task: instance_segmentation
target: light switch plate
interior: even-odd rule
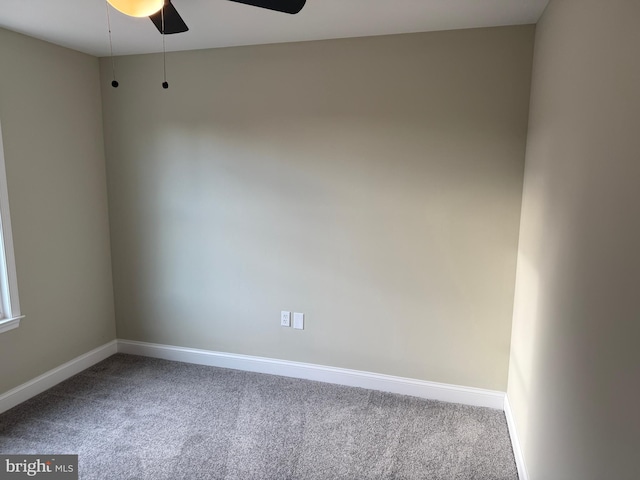
[[[304,313],[294,312],[293,317],[293,328],[296,329],[300,329],[300,330],[304,329]]]
[[[286,327],[290,327],[291,325],[291,312],[287,311],[281,311],[281,326]]]

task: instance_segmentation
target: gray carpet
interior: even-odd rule
[[[256,479],[334,480],[339,479],[517,480],[516,468],[503,412],[302,380],[117,354],[0,416],[0,453],[79,454],[80,479],[151,479],[155,480],[200,479],[247,480]]]

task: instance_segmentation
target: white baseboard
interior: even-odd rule
[[[395,393],[440,401],[500,409],[507,409],[509,405],[503,392],[426,381],[348,369],[252,356],[218,352],[124,340],[114,340],[41,375],[5,393],[0,396],[0,413],[6,411],[118,352],[204,365],[298,378]],[[508,409],[506,413],[519,471],[523,464],[511,413]],[[528,480],[521,473],[520,480]]]
[[[41,393],[76,374],[109,357],[117,352],[117,341],[114,340],[74,359],[39,376],[1,395],[0,396],[0,413],[4,412],[25,401]]]
[[[528,472],[526,466],[522,449],[519,440],[513,415],[507,395],[504,396],[504,410],[507,422],[509,432],[518,472],[519,480],[529,480]]]
[[[298,378],[389,392],[454,403],[492,408],[502,410],[504,406],[505,393],[497,391],[432,382],[354,370],[259,357],[210,351],[125,340],[118,340],[118,352],[204,365]]]

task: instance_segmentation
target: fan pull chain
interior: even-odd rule
[[[168,89],[169,85],[166,79],[166,57],[165,36],[165,32],[164,9],[164,5],[161,10],[162,37],[163,47],[163,81],[162,86],[164,89]]]
[[[116,88],[120,85],[116,79],[115,72],[115,62],[113,54],[112,35],[110,21],[109,5],[105,1],[107,18],[109,38],[110,50],[110,57],[112,65],[112,73],[113,79],[111,83],[113,88]]]

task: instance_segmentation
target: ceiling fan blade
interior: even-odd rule
[[[185,32],[189,30],[187,26],[173,5],[170,0],[165,0],[164,8],[149,17],[160,32],[163,33],[162,28],[162,21],[163,9],[164,11],[164,34],[172,34]]]
[[[304,6],[307,0],[230,0],[232,1],[276,11],[292,14],[297,14]]]

